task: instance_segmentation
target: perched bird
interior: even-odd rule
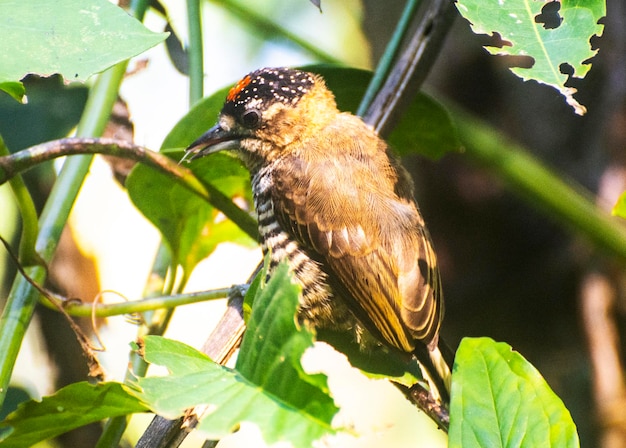
[[[367,333],[393,349],[415,354],[443,384],[449,382],[449,359],[443,359],[438,342],[443,310],[440,276],[432,243],[413,195],[413,184],[409,175],[381,138],[357,116],[339,111],[333,96],[319,75],[287,68],[265,68],[247,74],[229,92],[217,123],[188,148],[185,158],[193,159],[222,150],[235,151],[250,172],[263,253],[269,253],[270,269],[285,259],[303,290],[298,313],[300,320],[321,328],[353,330],[360,339],[367,339]]]

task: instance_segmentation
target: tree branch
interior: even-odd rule
[[[412,102],[431,69],[437,57],[454,20],[458,14],[454,2],[450,0],[432,0],[425,4],[424,9],[418,11],[420,15],[417,26],[410,38],[407,46],[397,61],[382,88],[363,117],[364,121],[374,127],[379,134],[384,137],[388,135],[397,123],[397,119]]]
[[[224,365],[234,353],[240,344],[245,330],[245,324],[243,318],[243,295],[240,289],[233,288],[229,295],[228,308],[217,325],[204,344],[202,351],[215,362]],[[176,448],[182,443],[190,431],[196,426],[199,417],[206,410],[200,406],[189,411],[186,416],[175,420],[169,420],[156,415],[137,443],[136,448]],[[250,283],[261,269],[260,263],[250,277],[248,283]]]
[[[258,236],[256,221],[245,211],[236,206],[229,198],[212,185],[201,181],[187,168],[181,165],[164,155],[126,141],[107,138],[67,138],[40,144],[6,156],[0,157],[0,185],[6,182],[17,174],[41,163],[65,156],[84,154],[102,154],[134,160],[142,163],[172,178],[192,192],[200,196],[221,211],[251,237],[256,240]]]

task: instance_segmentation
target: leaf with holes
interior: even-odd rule
[[[487,51],[495,55],[523,56],[532,58],[533,62],[531,68],[511,67],[512,72],[524,80],[532,79],[557,89],[574,109],[576,113],[582,115],[587,111],[573,96],[576,90],[565,85],[569,76],[562,71],[571,72],[572,77],[583,78],[591,67],[588,61],[598,52],[591,48],[590,39],[594,36],[601,36],[604,27],[597,22],[606,15],[605,0],[567,0],[548,2],[533,0],[458,0],[456,4],[459,11],[470,23],[474,32],[478,34],[498,34],[503,41],[501,46],[486,46]]]

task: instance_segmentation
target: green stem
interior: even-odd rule
[[[543,165],[520,146],[512,142],[487,124],[455,109],[453,114],[461,140],[465,148],[465,154],[474,161],[485,167],[506,182],[513,191],[526,198],[532,206],[544,209],[548,214],[584,236],[597,246],[626,261],[626,228],[619,219],[611,216],[596,205],[593,196],[572,180],[564,180]]]
[[[362,117],[367,111],[376,95],[383,85],[405,37],[410,23],[421,0],[408,0],[392,36],[386,47],[384,52],[377,64],[374,74],[362,99],[356,114]]]
[[[189,102],[192,106],[203,97],[204,70],[203,61],[203,44],[201,20],[200,0],[187,0],[187,10],[189,33],[189,66],[190,92]]]
[[[122,438],[127,426],[128,418],[129,417],[123,416],[109,419],[103,427],[103,432],[96,445],[96,448],[107,448],[120,446],[119,443]]]
[[[143,297],[149,297],[167,290],[168,288],[166,281],[167,274],[169,267],[172,263],[171,253],[162,241],[157,252],[148,281],[143,293]],[[129,418],[128,416],[120,416],[109,419],[104,426],[103,432],[95,448],[112,448],[117,447],[127,427]],[[148,363],[139,356],[135,351],[131,351],[129,358],[129,363],[130,367],[127,371],[125,377],[125,383],[134,378],[145,376],[148,368]],[[138,332],[137,338],[139,339],[149,334],[153,334],[154,323],[158,323],[162,316],[156,311],[150,310],[144,313],[144,320],[146,324],[140,326]],[[163,329],[163,326],[156,326]]]
[[[32,266],[40,263],[39,258],[35,250],[35,246],[38,232],[38,219],[35,206],[31,196],[21,176],[17,176],[10,181],[10,186],[20,211],[22,223],[22,231],[19,248],[19,258],[21,263],[25,266]],[[10,155],[10,152],[0,135],[0,156]]]
[[[162,239],[161,241],[154,259],[149,277],[144,288],[142,296],[144,300],[162,295],[163,291],[165,291],[166,280],[168,271],[172,263],[172,257],[169,249]],[[143,316],[144,322],[151,322],[154,320],[152,310],[146,310]]]
[[[146,312],[161,309],[171,309],[180,306],[213,300],[226,298],[231,288],[221,288],[214,290],[190,293],[156,296],[138,300],[108,304],[99,304],[95,305],[88,303],[65,301],[61,302],[65,310],[69,315],[77,317],[87,317],[94,316],[100,318]],[[58,308],[47,300],[42,303],[53,310]]]
[[[66,161],[51,191],[39,221],[40,229],[35,245],[36,250],[43,261],[48,264],[53,256],[69,214],[91,164],[92,156],[77,156]],[[0,408],[4,401],[17,355],[27,328],[31,320],[36,305],[40,297],[39,292],[19,275],[15,280],[0,319],[0,394]],[[80,121],[77,132],[78,136],[95,136],[101,134],[108,119],[128,62],[123,62],[99,76],[93,88]],[[44,283],[47,271],[41,266],[27,268],[28,275],[39,284]]]
[[[80,156],[66,161],[46,203],[40,221],[40,231],[35,244],[35,248],[45,263],[49,263],[53,255],[59,240],[61,232],[68,217],[73,203],[78,193],[84,177],[88,171],[91,160],[91,156]],[[14,364],[26,330],[30,322],[39,298],[39,292],[22,277],[17,276],[0,319],[0,351],[3,355],[0,359],[0,405],[3,403],[11,376]],[[37,283],[42,284],[46,276],[46,270],[42,267],[38,266],[26,270],[28,275]]]
[[[150,5],[150,0],[131,0],[130,5],[128,12],[132,14],[137,20],[142,21],[145,15],[145,13]]]
[[[96,448],[113,448],[118,447],[128,424],[129,417],[125,416],[112,418],[107,421],[103,429],[103,432],[96,445]],[[142,21],[151,0],[131,0],[130,11],[138,20]],[[133,352],[130,357],[130,363],[134,367],[138,360],[142,363],[137,370],[139,376],[144,376],[147,369],[147,364]],[[133,375],[129,370],[126,375],[126,381]]]
[[[90,92],[83,114],[77,128],[76,137],[93,137],[102,135],[103,132],[110,117],[111,111],[117,99],[117,92],[125,73],[129,61],[123,61],[99,75],[96,82]]]
[[[189,72],[190,82],[189,102],[192,106],[203,97],[204,70],[203,61],[203,49],[200,0],[187,0],[187,10],[189,30]],[[176,277],[176,263],[162,241],[160,245],[146,289],[144,296],[148,297],[157,292],[171,293]],[[173,308],[155,307],[143,315],[147,325],[141,327],[139,337],[148,334],[162,334],[168,325],[173,313]],[[117,417],[107,421],[102,435],[97,444],[97,448],[117,446],[128,424],[128,417]],[[126,375],[126,381],[135,376],[144,376],[147,371],[148,364],[134,352],[130,353],[130,362],[131,368]],[[158,301],[158,297],[142,301]],[[166,276],[169,264],[170,277]]]

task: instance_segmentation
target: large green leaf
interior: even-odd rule
[[[465,338],[461,342],[455,358],[451,397],[449,447],[476,448],[486,447],[527,448],[543,447],[548,448],[576,448],[580,445],[576,428],[569,413],[562,402],[554,393],[537,370],[525,359],[505,343],[497,343],[488,338]]]
[[[301,67],[302,70],[316,73],[322,76],[327,86],[333,93],[339,110],[355,113],[370,81],[372,76],[371,72],[365,70],[321,64]]]
[[[328,394],[328,389],[325,375],[307,375],[300,364],[300,359],[306,349],[313,345],[313,335],[296,324],[294,317],[300,291],[300,287],[291,282],[287,264],[282,264],[272,272],[271,280],[262,288],[258,290],[237,361],[236,369],[253,383],[261,385],[265,390],[279,397],[294,407],[311,413],[318,419],[329,423],[337,410]],[[293,381],[296,377],[302,380],[296,385]]]
[[[402,156],[417,153],[435,160],[450,152],[459,152],[461,145],[456,130],[448,111],[439,103],[427,94],[419,93],[403,115],[389,137],[389,142],[395,151]]]
[[[81,81],[121,61],[137,55],[167,38],[167,33],[153,33],[119,7],[106,0],[5,0],[0,3],[0,27],[2,34],[0,41],[0,87],[19,100],[21,91],[15,83],[30,73],[47,76],[57,73],[62,74],[67,81]]]
[[[172,250],[174,258],[188,276],[198,262],[209,255],[221,241],[230,241],[245,244],[254,243],[233,222],[224,219],[217,209],[196,195],[179,185],[172,179],[144,166],[138,165],[133,170],[126,183],[130,198],[139,209],[159,230]],[[201,158],[187,165],[199,179],[208,184],[215,185],[225,196],[242,198],[251,208],[252,201],[249,174],[238,160],[226,154],[215,154],[208,157]],[[215,123],[228,89],[222,89],[196,104],[173,128],[163,142],[162,149],[175,159],[181,160],[183,154],[182,150]]]
[[[104,383],[93,385],[86,382],[72,384],[60,390],[52,396],[45,397],[40,401],[32,400],[21,405],[0,424],[0,443],[3,448],[22,448],[32,446],[36,443],[59,435],[81,426],[108,418],[140,412],[144,412],[148,410],[119,383]]]
[[[184,117],[183,116],[168,134],[164,140],[161,147],[162,149],[181,148],[185,148],[216,123],[221,109],[230,87],[226,87],[219,90],[197,102]]]
[[[448,152],[459,151],[460,145],[456,130],[446,109],[427,94],[420,92],[401,117],[388,139],[389,143],[398,154],[405,155],[417,153],[431,158],[436,159]],[[323,76],[327,85],[335,95],[339,110],[355,112],[371,78],[371,73],[363,70],[318,65],[303,68]]]
[[[399,356],[398,353],[390,352],[385,346],[372,346],[364,350],[362,345],[358,342],[350,332],[321,329],[317,335],[317,340],[326,342],[348,358],[350,365],[359,370],[367,377],[373,379],[385,379],[409,387],[417,383],[422,383],[426,385],[423,375],[416,360],[405,356]]]
[[[559,2],[546,2],[534,0],[458,0],[456,4],[459,11],[470,23],[474,32],[478,34],[487,34],[498,33],[506,43],[503,47],[485,46],[489,52],[496,55],[530,56],[534,61],[531,68],[512,67],[513,73],[525,80],[532,79],[557,89],[578,114],[584,114],[585,108],[572,97],[576,90],[565,86],[568,76],[560,71],[561,64],[566,64],[573,70],[572,77],[583,78],[591,66],[588,62],[598,51],[591,48],[590,38],[603,33],[603,26],[597,22],[606,14],[605,0],[563,0]],[[560,6],[558,13],[562,22],[555,28],[544,28],[545,21],[539,18],[543,8],[552,8]]]
[[[13,152],[47,141],[63,138],[69,134],[79,121],[88,97],[89,90],[87,86],[75,83],[70,86],[65,86],[60,76],[56,75],[48,78],[41,78],[35,77],[25,80],[24,85],[28,92],[28,104],[20,104],[4,95],[0,95],[0,132],[8,147]],[[53,170],[50,163],[45,168],[52,175]],[[43,177],[41,169],[36,175]],[[42,165],[37,165],[38,170]]]
[[[292,283],[285,266],[281,265],[266,285],[258,290],[248,328],[245,334],[235,370],[215,364],[204,355],[180,343],[155,336],[145,337],[142,353],[148,362],[167,366],[172,375],[136,379],[137,396],[155,412],[169,418],[180,416],[189,407],[206,405],[209,410],[201,418],[197,428],[212,439],[218,439],[232,432],[243,421],[257,424],[267,443],[289,441],[296,447],[308,448],[324,435],[334,433],[331,421],[337,410],[332,400],[327,394],[326,376],[320,375],[307,375],[300,366],[300,358],[305,349],[311,346],[313,337],[307,330],[296,325],[294,317],[300,289]]]
[[[255,244],[252,240],[231,221],[224,218],[221,212],[204,199],[190,192],[170,178],[143,165],[137,165],[128,177],[126,184],[130,198],[137,207],[159,230],[167,242],[173,254],[173,260],[182,267],[186,275],[189,275],[197,263],[211,254],[219,243],[229,241],[244,244]],[[249,175],[243,167],[226,154],[217,154],[213,157],[201,159],[193,163],[193,169],[196,176],[205,182],[215,184],[220,191],[229,197],[239,197],[251,203],[250,194]],[[170,153],[177,160],[183,156],[181,151]]]

